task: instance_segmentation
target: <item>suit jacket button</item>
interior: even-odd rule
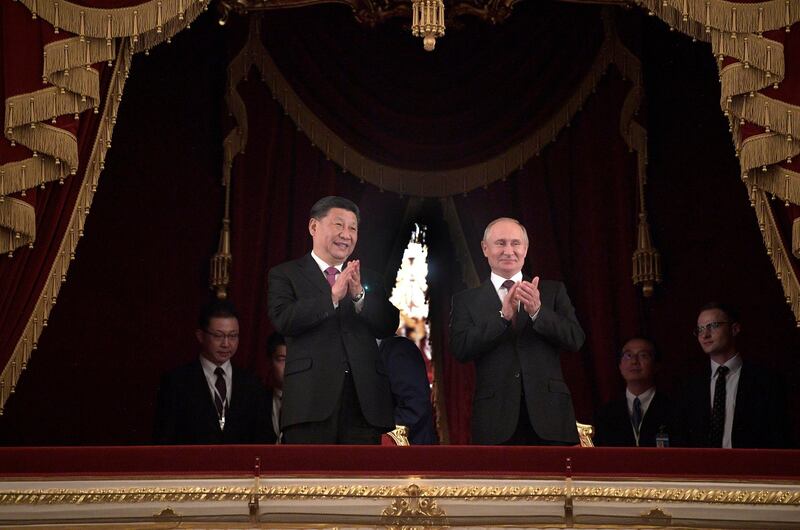
[[[520,376],[520,372],[516,372],[514,375],[515,378],[519,378]]]

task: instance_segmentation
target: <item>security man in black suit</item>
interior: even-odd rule
[[[255,375],[230,363],[237,351],[239,342],[239,321],[235,310],[230,302],[217,300],[205,307],[201,313],[195,334],[200,347],[199,358],[166,374],[162,379],[158,394],[154,438],[156,444],[270,444],[276,441],[271,425],[268,392]]]
[[[656,375],[660,361],[659,354],[652,341],[643,337],[633,337],[625,343],[618,355],[618,368],[626,384],[625,395],[606,403],[595,416],[593,441],[595,446],[639,446],[643,447],[668,446],[680,446],[682,442],[682,435],[676,407],[667,395],[656,388]]]
[[[701,373],[690,379],[684,394],[686,400],[683,407],[687,429],[688,445],[696,447],[748,448],[784,448],[792,446],[785,388],[778,376],[765,368],[743,359],[736,346],[736,338],[742,329],[738,313],[734,308],[723,303],[712,302],[701,308],[694,333],[704,353],[708,355],[709,362]]]

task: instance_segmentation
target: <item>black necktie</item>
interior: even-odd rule
[[[726,402],[726,378],[729,368],[723,365],[718,368],[717,373],[717,379],[715,385],[714,397],[709,429],[709,447],[722,447],[722,443],[724,431]]]
[[[227,388],[225,380],[225,372],[220,366],[215,369],[216,378],[215,385],[217,391],[214,397],[215,404],[220,420],[224,417],[226,397],[227,397]]]
[[[635,432],[638,437],[640,431],[640,427],[642,419],[642,414],[640,398],[636,397],[633,402],[633,409],[631,417],[631,421]]]

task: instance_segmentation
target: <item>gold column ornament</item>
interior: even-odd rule
[[[633,281],[635,285],[641,284],[642,288],[642,292],[645,297],[652,296],[654,289],[654,283],[660,283],[662,280],[660,265],[660,256],[658,252],[652,245],[647,217],[642,203],[639,216],[638,234],[637,241],[637,248],[633,255]]]
[[[444,36],[445,32],[444,11],[444,4],[442,0],[412,0],[412,34],[417,37],[422,37],[425,51],[433,51],[435,47],[436,38]]]
[[[218,299],[226,299],[228,286],[230,279],[230,271],[232,260],[230,244],[230,179],[222,183],[225,187],[225,209],[219,241],[218,250],[211,259],[210,266],[210,276],[209,285],[210,289],[214,291]]]

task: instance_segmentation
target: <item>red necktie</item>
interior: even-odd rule
[[[335,283],[336,275],[339,271],[334,267],[328,267],[324,272],[326,279],[331,287],[333,287],[334,283]]]

